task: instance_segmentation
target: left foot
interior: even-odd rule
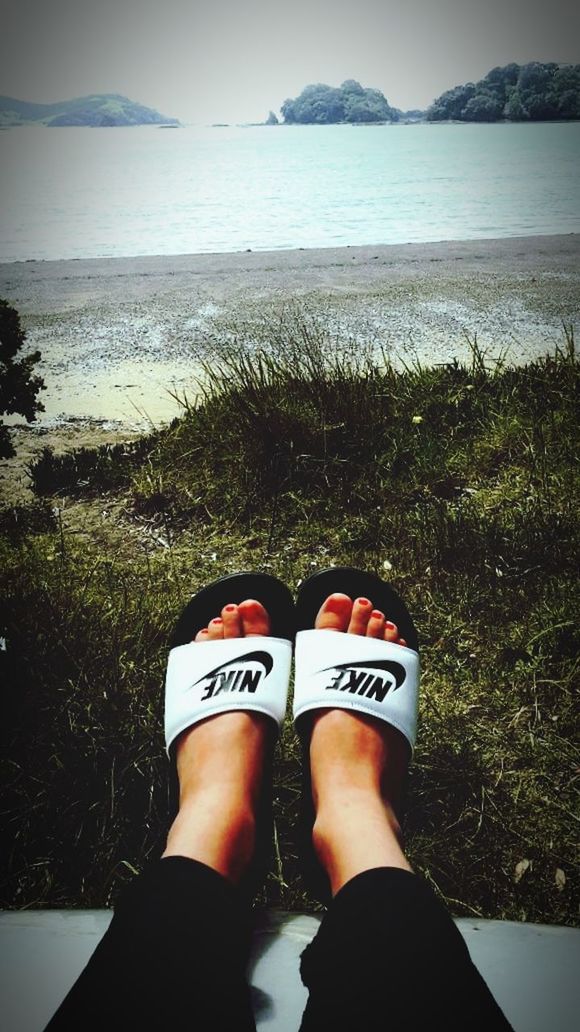
[[[176,759],[180,790],[179,812],[170,830],[164,857],[184,856],[204,863],[235,883],[239,881],[253,856],[255,840],[255,815],[260,794],[265,755],[271,741],[271,720],[259,713],[237,711],[219,714],[195,724],[181,735],[176,745]],[[248,599],[239,604],[228,604],[193,638],[196,643],[225,639],[270,634],[269,615],[259,601]]]
[[[334,895],[353,876],[375,867],[397,867],[410,871],[411,867],[403,852],[401,834],[397,813],[409,759],[409,746],[401,733],[388,723],[365,714],[338,708],[325,708],[316,712],[313,718],[310,746],[311,783],[316,816],[313,832],[313,845],[320,861],[327,872]],[[334,593],[325,600],[316,618],[314,628],[382,639],[400,646],[406,645],[395,624],[373,606],[371,600],[363,597],[353,600],[344,594]]]

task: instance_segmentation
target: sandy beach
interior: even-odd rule
[[[467,353],[466,332],[495,354],[507,348],[509,360],[516,362],[552,349],[562,338],[562,321],[575,322],[580,311],[580,235],[387,246],[142,258],[29,262],[0,265],[0,294],[20,311],[30,347],[42,351],[40,370],[47,384],[41,426],[72,419],[93,419],[135,428],[172,417],[177,408],[167,389],[196,393],[192,381],[201,358],[213,360],[226,345],[235,323],[252,340],[252,327],[277,316],[284,307],[294,303],[334,333],[357,344],[376,342],[393,358],[445,361]]]
[[[519,362],[554,349],[563,339],[562,322],[577,324],[580,311],[580,235],[564,235],[386,246],[113,259],[21,262],[0,265],[0,294],[19,310],[30,347],[43,353],[39,369],[47,384],[42,396],[45,411],[31,429],[16,432],[20,454],[28,457],[48,442],[60,447],[129,435],[172,418],[180,409],[171,392],[196,396],[195,376],[202,360],[216,362],[231,338],[258,340],[282,311],[296,308],[354,348],[371,343],[381,346],[393,361],[445,362],[468,354],[467,334],[494,356],[506,351],[508,361]]]

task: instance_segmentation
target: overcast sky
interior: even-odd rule
[[[230,122],[263,120],[271,107],[277,112],[285,98],[297,95],[308,82],[325,82],[336,86],[349,77],[382,90],[391,104],[400,108],[425,107],[446,88],[481,77],[493,67],[515,61],[521,64],[532,60],[580,63],[580,4],[565,0],[386,0],[166,0],[162,3],[151,0],[9,0],[4,6],[0,44],[0,94],[46,103],[93,93],[118,92],[185,122]]]

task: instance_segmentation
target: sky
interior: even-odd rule
[[[163,0],[5,0],[0,41],[0,94],[38,102],[51,102],[96,93],[119,93],[187,123],[262,121],[272,108],[277,114],[285,98],[297,96],[306,84],[321,81],[336,86],[349,77],[383,91],[391,105],[404,109],[426,107],[443,91],[466,81],[476,81],[494,66],[531,60],[580,63],[580,4],[569,0],[379,0]]]

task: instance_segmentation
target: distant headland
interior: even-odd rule
[[[169,118],[150,108],[132,101],[126,97],[116,94],[96,94],[70,100],[48,104],[27,102],[4,96],[0,96],[0,127],[11,127],[23,125],[42,125],[50,127],[64,127],[77,126],[100,127],[148,125],[179,126],[178,119]]]
[[[426,111],[414,110],[406,112],[391,106],[381,91],[364,87],[355,80],[347,80],[338,88],[322,84],[307,85],[297,98],[285,100],[280,109],[285,124],[376,124],[427,121],[432,122],[449,120],[467,122],[580,120],[580,65],[533,62],[522,66],[515,63],[493,69],[480,81],[457,86],[439,96]],[[266,124],[276,124],[276,117],[271,111]]]

